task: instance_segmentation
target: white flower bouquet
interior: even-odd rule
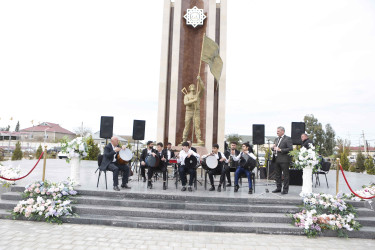
[[[303,169],[309,167],[310,167],[316,170],[319,165],[319,156],[315,147],[310,143],[309,146],[310,146],[309,150],[304,147],[303,147],[299,150],[295,150],[290,152],[290,155],[293,156],[294,163],[294,167],[297,169]]]
[[[20,166],[14,167],[10,165],[11,166],[4,166],[0,165],[0,176],[1,176],[8,179],[16,179],[20,177],[21,169],[20,171]],[[3,187],[8,187],[11,185],[15,184],[15,181],[11,181],[0,179],[0,185],[1,183]]]
[[[62,142],[62,147],[61,145],[62,151],[62,152],[67,154],[68,156],[67,160],[68,162],[74,157],[83,158],[87,156],[88,147],[86,141],[83,137],[78,137],[69,142]]]

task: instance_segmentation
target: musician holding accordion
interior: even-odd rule
[[[220,180],[217,191],[221,193],[221,186],[224,182],[226,174],[226,172],[224,168],[224,163],[228,163],[228,161],[223,153],[219,152],[219,145],[215,143],[212,147],[212,153],[208,155],[204,155],[202,156],[204,164],[202,162],[202,167],[207,166],[208,174],[211,186],[212,187],[208,190],[211,191],[215,191],[215,188],[213,176],[216,175],[221,175]]]
[[[179,172],[182,184],[183,187],[182,187],[181,191],[186,191],[187,177],[186,175],[188,174],[190,175],[188,191],[192,192],[192,186],[194,181],[196,177],[196,170],[197,164],[199,161],[200,156],[197,153],[190,149],[189,144],[188,142],[183,142],[182,145],[182,149],[179,154],[177,160],[180,164],[179,168]]]
[[[158,144],[157,142],[157,153],[151,152],[151,155],[148,157],[155,157],[155,163],[150,163],[147,165],[152,165],[149,168],[147,175],[148,175],[148,188],[152,189],[152,177],[154,173],[158,171],[162,172],[163,178],[163,190],[166,190],[167,188],[166,182],[167,178],[167,164],[168,154],[167,149],[163,149],[163,143],[159,142]],[[145,162],[150,162],[151,159],[148,161]]]
[[[251,176],[252,172],[252,171],[256,166],[256,157],[253,152],[252,148],[248,142],[242,144],[242,151],[238,156],[232,155],[231,155],[233,160],[239,163],[238,164],[235,174],[235,187],[234,192],[238,192],[239,187],[238,182],[240,175],[245,174],[247,175],[249,185],[249,189],[248,193],[251,194],[253,193]]]

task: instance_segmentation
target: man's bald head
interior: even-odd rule
[[[118,141],[119,141],[117,136],[113,136],[111,139],[111,143],[113,146],[117,146],[118,145]]]

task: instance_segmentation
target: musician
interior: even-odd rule
[[[122,183],[121,187],[124,188],[129,189],[131,188],[127,185],[129,176],[130,169],[128,165],[121,165],[117,163],[117,157],[118,153],[121,149],[118,145],[118,137],[114,136],[113,136],[110,143],[109,144],[105,146],[104,151],[102,163],[101,162],[100,169],[101,171],[105,171],[108,170],[113,172],[113,189],[116,191],[120,191],[119,187],[118,186],[118,181],[119,171],[120,169],[124,172],[122,178]],[[123,149],[127,148],[124,146],[122,146],[122,150]]]
[[[218,192],[221,192],[221,186],[225,179],[226,172],[224,170],[224,163],[226,163],[228,162],[226,157],[225,156],[225,155],[220,152],[219,151],[219,146],[218,144],[214,144],[212,147],[212,152],[211,154],[202,156],[202,158],[206,158],[207,156],[212,155],[218,160],[218,164],[216,168],[208,171],[209,178],[211,186],[212,187],[208,190],[211,191],[215,191],[214,181],[213,179],[213,175],[217,175],[220,174],[220,181],[218,187]]]
[[[239,187],[238,182],[239,178],[241,174],[246,174],[246,175],[248,179],[249,190],[248,193],[251,194],[253,193],[252,185],[251,174],[252,172],[248,169],[243,167],[238,164],[235,174],[235,187],[234,192],[238,192]],[[239,163],[240,160],[242,155],[245,154],[249,155],[249,156],[255,160],[256,160],[256,156],[253,154],[253,150],[249,143],[247,142],[242,144],[242,152],[238,155],[232,154],[231,156],[233,160]]]
[[[167,152],[168,158],[166,159],[170,160],[170,159],[175,157],[174,151],[173,151],[171,147],[172,147],[172,143],[168,142],[167,147]]]
[[[140,158],[141,165],[140,166],[141,171],[141,175],[143,178],[143,182],[146,182],[145,171],[146,168],[150,168],[149,167],[146,162],[146,157],[150,155],[152,154],[150,153],[155,153],[156,155],[157,151],[153,148],[153,143],[152,141],[148,141],[147,143],[147,147],[142,151]]]
[[[177,159],[180,164],[179,169],[180,176],[182,184],[183,187],[182,187],[181,191],[186,191],[186,187],[187,179],[186,174],[190,174],[189,184],[188,191],[192,192],[192,187],[194,179],[195,181],[196,175],[196,169],[193,167],[189,167],[185,165],[185,159],[191,157],[195,157],[199,159],[200,156],[192,150],[190,149],[189,144],[188,142],[183,142],[182,145],[182,149],[179,154]]]
[[[287,195],[289,187],[289,166],[291,161],[291,157],[288,153],[293,150],[293,143],[291,138],[285,135],[285,128],[281,126],[277,128],[277,133],[278,137],[276,139],[272,148],[274,152],[272,161],[275,163],[276,178],[277,188],[271,192],[276,193],[280,192]],[[281,191],[282,185],[281,181],[282,171],[284,178],[284,184],[283,191]]]
[[[236,169],[236,165],[235,161],[231,160],[231,155],[239,156],[240,152],[241,151],[237,150],[237,142],[231,142],[230,146],[230,150],[225,151],[225,156],[228,160],[228,164],[225,164],[224,169],[227,178],[228,184],[225,186],[230,187],[231,185],[231,179],[230,172],[230,168],[232,168]]]
[[[302,147],[306,147],[304,148],[308,149],[310,148],[310,144],[313,145],[313,141],[309,139],[308,135],[305,133],[303,133],[302,135],[301,133]]]
[[[153,173],[157,171],[161,171],[163,176],[163,190],[166,190],[167,166],[167,160],[168,156],[167,151],[166,149],[163,149],[163,143],[159,142],[158,144],[157,142],[157,153],[153,153],[152,151],[151,155],[156,156],[160,159],[159,164],[157,167],[150,167],[148,171],[148,186],[151,190],[152,188],[152,179]]]
[[[196,148],[192,146],[192,142],[191,141],[187,141],[189,144],[189,148],[195,152],[196,153],[197,153],[197,149]]]

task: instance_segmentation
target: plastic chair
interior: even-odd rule
[[[321,167],[315,174],[316,178],[315,188],[319,182],[319,186],[320,186],[320,182],[319,175],[324,174],[325,176],[327,187],[328,189],[329,187],[327,177],[327,175],[329,171],[331,166],[331,162],[322,162]]]
[[[100,170],[100,166],[102,162],[103,156],[104,155],[98,155],[98,167],[96,171],[95,170],[95,174],[99,169],[98,181],[97,182],[97,187],[98,187],[101,174],[101,172],[104,172],[105,178],[106,188],[107,190],[107,181],[106,170]]]

